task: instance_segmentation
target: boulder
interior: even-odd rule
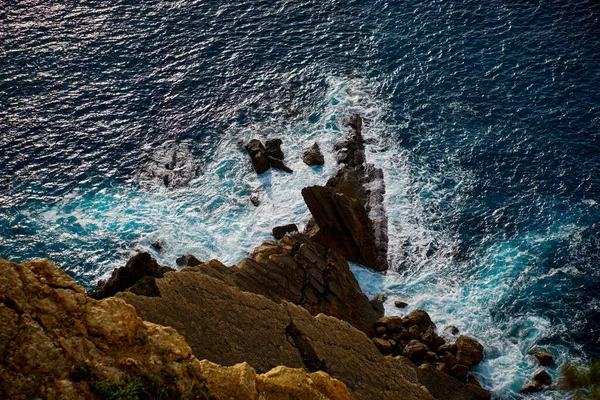
[[[542,385],[538,382],[533,382],[525,385],[521,388],[520,392],[523,394],[530,394],[540,392],[544,389],[543,385]]]
[[[455,342],[457,349],[456,358],[457,356],[457,362],[466,366],[469,367],[477,364],[483,360],[483,346],[479,342],[474,339],[464,335],[461,335]]]
[[[465,365],[461,364],[455,364],[454,366],[450,368],[451,374],[453,376],[458,379],[462,381],[466,381],[467,375],[469,371],[469,367]]]
[[[423,361],[429,351],[429,349],[426,345],[422,343],[417,340],[412,340],[405,346],[402,355],[407,358],[414,362],[419,362]]]
[[[546,366],[551,366],[553,362],[554,356],[552,353],[545,351],[539,351],[534,354],[534,355],[540,364],[541,366],[548,367]]]
[[[436,334],[433,330],[434,329],[428,328],[421,336],[421,338],[422,342],[426,344],[429,348],[433,349],[437,349],[443,345],[445,344],[445,342],[443,338]]]
[[[282,140],[278,138],[274,138],[276,139],[270,139],[266,140],[265,145],[266,150],[268,156],[277,159],[281,160],[285,159],[285,157],[284,153],[281,148],[282,142]]]
[[[374,337],[373,342],[381,353],[381,354],[386,355],[390,354],[392,351],[392,345],[390,341],[379,338],[375,338]]]
[[[491,392],[483,388],[479,385],[476,385],[471,383],[467,383],[465,387],[469,391],[475,395],[478,400],[490,400],[491,398]]]
[[[394,303],[395,307],[400,308],[404,308],[408,306],[408,303],[401,301],[395,301]]]
[[[150,281],[155,278],[160,278],[167,272],[175,270],[172,268],[158,265],[157,261],[148,253],[142,252],[131,258],[124,267],[120,267],[114,270],[109,280],[105,282],[103,281],[98,282],[96,290],[89,292],[90,297],[97,299],[101,299],[112,296],[119,292],[124,291],[132,287],[139,281],[144,278],[148,278],[142,284],[146,286],[152,286],[152,290],[148,291],[141,290],[139,293],[150,293],[153,295],[160,295],[154,290],[154,286]]]
[[[317,166],[324,165],[325,160],[323,155],[318,144],[314,143],[309,149],[304,152],[303,156],[303,160],[306,165],[311,166]]]
[[[378,318],[382,318],[385,314],[384,303],[387,299],[387,296],[383,293],[381,293],[377,295],[377,296],[370,300],[370,302]]]
[[[362,121],[359,116],[351,116],[346,124],[350,129],[348,140],[335,147],[346,156],[338,159],[342,166],[325,186],[313,186],[302,189],[302,195],[315,221],[308,224],[306,233],[317,242],[329,247],[343,255],[347,260],[361,264],[378,271],[388,270],[387,256],[388,240],[387,217],[383,203],[385,190],[382,170],[365,163],[365,151],[361,133]]]
[[[255,171],[259,174],[266,172],[271,166],[267,157],[267,151],[265,147],[260,140],[254,139],[247,143],[245,147],[252,159]]]
[[[400,331],[403,326],[402,318],[397,316],[390,316],[384,317],[376,321],[375,327],[384,327],[389,332]]]
[[[182,267],[193,267],[202,264],[202,262],[193,255],[192,254],[188,254],[180,257],[176,259],[176,264]]]
[[[409,327],[414,325],[418,326],[419,329],[424,332],[430,328],[434,329],[435,325],[432,321],[428,313],[422,310],[414,310],[405,315],[402,320],[404,324]]]
[[[298,228],[296,224],[287,224],[289,225],[277,226],[272,229],[272,233],[274,237],[278,240],[282,239],[285,235],[289,233],[298,232]]]

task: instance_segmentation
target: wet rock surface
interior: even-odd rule
[[[172,268],[158,265],[157,261],[148,253],[144,252],[138,254],[130,259],[125,266],[114,270],[110,279],[105,282],[100,280],[95,290],[89,293],[90,297],[100,299],[112,296],[119,292],[132,288],[140,294],[144,294],[150,296],[159,296],[160,294],[157,290],[153,280],[161,277],[167,272],[175,270]],[[141,283],[136,286],[139,281]]]
[[[142,186],[149,187],[163,186],[169,188],[177,188],[186,186],[197,174],[199,166],[187,144],[177,144],[169,142],[161,146],[157,147],[153,153],[144,164],[141,169],[139,176],[139,181]]]
[[[266,147],[259,139],[253,139],[245,145],[245,149],[247,150],[251,157],[255,171],[260,175],[270,169],[271,167],[282,170],[289,173],[294,172],[290,168],[286,166],[283,160],[285,157],[281,147],[282,141],[279,139],[271,139],[266,141]]]
[[[275,239],[279,240],[283,238],[286,234],[297,232],[298,232],[298,228],[296,224],[289,224],[287,225],[279,226],[275,227],[272,229],[272,233]]]
[[[306,165],[311,166],[317,166],[324,165],[325,161],[322,153],[318,144],[314,143],[312,146],[303,153],[303,161]]]
[[[349,260],[379,271],[387,270],[388,266],[387,256],[388,240],[387,217],[383,203],[385,188],[382,170],[366,163],[365,149],[362,134],[362,118],[354,114],[345,121],[345,125],[349,130],[349,136],[347,140],[337,145],[338,162],[342,165],[335,176],[330,179],[325,186],[313,186],[302,189],[302,195],[313,217],[314,221],[307,232],[314,240],[337,251]]]

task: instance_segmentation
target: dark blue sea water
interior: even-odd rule
[[[451,323],[486,344],[486,359],[476,370],[482,381],[499,398],[516,398],[520,387],[538,367],[529,352],[536,346],[551,348],[558,356],[558,363],[600,357],[600,4],[595,1],[474,1],[470,0],[394,1],[148,1],[111,1],[99,2],[0,1],[0,256],[16,261],[39,257],[51,258],[84,285],[91,286],[134,253],[161,239],[165,251],[155,254],[162,264],[174,265],[176,256],[192,252],[205,259],[215,257],[232,264],[270,235],[270,227],[286,222],[305,223],[309,215],[299,193],[303,186],[322,183],[336,170],[330,148],[344,133],[338,122],[351,111],[365,116],[370,160],[385,170],[393,271],[385,276],[352,267],[367,293],[387,292],[387,313],[399,313],[392,304],[397,298],[430,312],[440,328]],[[187,144],[201,167],[189,187],[175,190],[141,187],[137,179],[143,163],[161,147]],[[272,172],[258,178],[236,140],[280,136],[294,175]],[[327,151],[325,168],[313,170],[301,163],[301,151],[316,140]],[[254,209],[247,198],[256,191],[264,202]],[[550,390],[544,398],[565,398],[566,394]]]

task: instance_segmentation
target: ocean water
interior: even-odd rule
[[[364,115],[369,160],[384,169],[390,222],[390,259],[393,270],[384,275],[351,266],[367,294],[387,293],[386,312],[400,315],[392,301],[400,299],[428,311],[441,329],[450,324],[479,339],[486,347],[486,360],[474,371],[496,398],[519,398],[518,390],[538,368],[530,352],[535,347],[550,348],[557,356],[557,365],[567,361],[584,362],[600,355],[600,3],[593,1],[332,1],[154,1],[136,2],[112,0],[97,4],[84,2],[0,1],[0,257],[18,261],[41,257],[50,258],[89,288],[139,250],[151,251],[162,264],[174,266],[176,257],[188,253],[233,264],[270,235],[273,225],[295,222],[303,227],[309,215],[300,195],[301,187],[323,183],[336,171],[332,145],[345,135],[339,123],[351,111]],[[146,160],[165,146],[187,145],[200,169],[187,187],[173,190],[139,184],[138,175]],[[257,177],[238,139],[280,137],[293,175],[273,170]],[[325,167],[309,168],[301,162],[302,151],[316,141],[327,157]],[[553,389],[535,398],[568,398],[568,394]],[[255,209],[248,201],[251,193],[258,193],[262,204]],[[165,246],[160,254],[149,247],[157,239]]]

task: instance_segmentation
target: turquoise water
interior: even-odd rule
[[[188,253],[233,264],[270,235],[272,226],[294,222],[303,227],[309,216],[299,191],[305,186],[324,183],[336,170],[331,147],[345,134],[338,124],[351,111],[365,116],[368,159],[385,171],[392,271],[383,276],[353,265],[353,271],[367,294],[388,293],[387,313],[401,313],[392,304],[398,298],[430,313],[440,329],[451,324],[486,344],[486,359],[475,371],[498,398],[519,398],[518,389],[538,368],[529,351],[537,345],[554,350],[559,364],[567,360],[583,361],[600,355],[599,190],[600,74],[600,7],[592,1],[510,2],[439,1],[417,2],[292,0],[286,2],[242,1],[229,4],[213,1],[144,2],[110,1],[97,6],[90,4],[5,3],[0,15],[0,159],[0,256],[17,261],[43,256],[53,260],[89,288],[140,249],[152,252],[162,264],[174,266],[176,257]],[[187,144],[200,168],[188,187],[172,190],[137,183],[143,162],[166,145]],[[292,175],[273,170],[257,177],[244,150],[236,142],[253,138],[281,137]],[[309,168],[301,162],[302,151],[317,140],[327,161],[323,168]],[[249,202],[250,193],[258,193],[262,204],[255,209]],[[566,398],[564,393],[548,391],[539,398]],[[160,239],[165,247],[159,254],[149,244]]]

